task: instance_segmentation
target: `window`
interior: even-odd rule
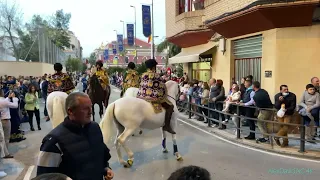
[[[196,10],[200,10],[204,9],[204,1],[206,0],[176,0],[179,2],[175,5],[179,6],[175,9],[177,9],[177,15],[179,15],[185,12],[196,11]]]

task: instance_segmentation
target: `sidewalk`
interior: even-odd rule
[[[273,146],[270,142],[266,143],[255,143],[257,142],[251,140],[247,140],[243,138],[249,134],[249,127],[243,126],[242,128],[244,132],[241,133],[241,139],[237,139],[235,134],[234,133],[235,128],[234,124],[230,121],[227,125],[227,129],[223,130],[219,130],[218,128],[208,127],[208,124],[202,122],[195,119],[189,119],[187,115],[183,112],[184,113],[179,113],[179,118],[200,128],[209,132],[217,135],[231,141],[253,147],[259,149],[287,155],[301,157],[311,159],[315,159],[320,160],[320,143],[316,144],[312,144],[307,142],[305,144],[305,151],[307,152],[302,153],[298,152],[299,150],[300,142],[299,140],[289,139],[289,147],[283,148],[282,148],[278,146],[273,141]],[[298,137],[295,135],[289,135],[289,137]],[[256,136],[257,138],[262,137],[260,136],[262,135],[258,134]],[[257,129],[255,130],[259,132],[259,128],[255,128]],[[319,138],[316,139],[319,140]]]

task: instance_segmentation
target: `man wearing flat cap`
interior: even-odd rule
[[[120,95],[121,98],[127,89],[132,87],[139,88],[140,86],[140,77],[138,73],[135,69],[135,64],[132,62],[130,62],[127,67],[128,69],[124,75],[124,79],[122,87],[122,91]]]
[[[158,63],[154,59],[150,59],[145,62],[145,64],[147,68],[147,72],[142,75],[141,80],[140,88],[137,97],[145,100],[149,102],[153,105],[156,114],[162,112],[162,107],[166,110],[165,115],[165,124],[163,128],[163,130],[168,132],[172,134],[176,134],[172,129],[170,125],[171,118],[173,111],[174,107],[171,102],[167,99],[167,91],[166,86],[164,82],[164,80],[160,75],[159,73],[156,73],[156,67]]]

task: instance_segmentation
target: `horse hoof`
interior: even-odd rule
[[[127,163],[128,167],[131,167],[133,164],[133,160],[129,159],[128,158]]]
[[[139,132],[140,136],[142,134],[142,130],[140,130]]]
[[[183,159],[181,155],[177,152],[176,154],[175,152],[176,160],[178,161],[182,161]]]
[[[167,148],[166,148],[161,151],[164,153],[168,153],[168,152]]]
[[[183,161],[183,160],[182,156],[180,156],[175,159],[178,161]]]

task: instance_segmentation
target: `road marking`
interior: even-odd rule
[[[280,157],[287,158],[291,159],[304,161],[316,163],[320,163],[320,161],[308,159],[303,158],[299,158],[286,155],[279,154],[271,152],[268,152],[263,150],[257,149],[247,146],[237,143],[231,141],[223,138],[211,133],[204,130],[198,127],[183,120],[179,118],[178,119],[179,121],[188,125],[204,133],[214,137],[223,141],[229,143],[233,145],[247,149],[258,152],[270,155],[272,155]]]
[[[30,166],[27,171],[23,180],[30,180],[33,170],[35,166],[33,165],[34,166]]]

